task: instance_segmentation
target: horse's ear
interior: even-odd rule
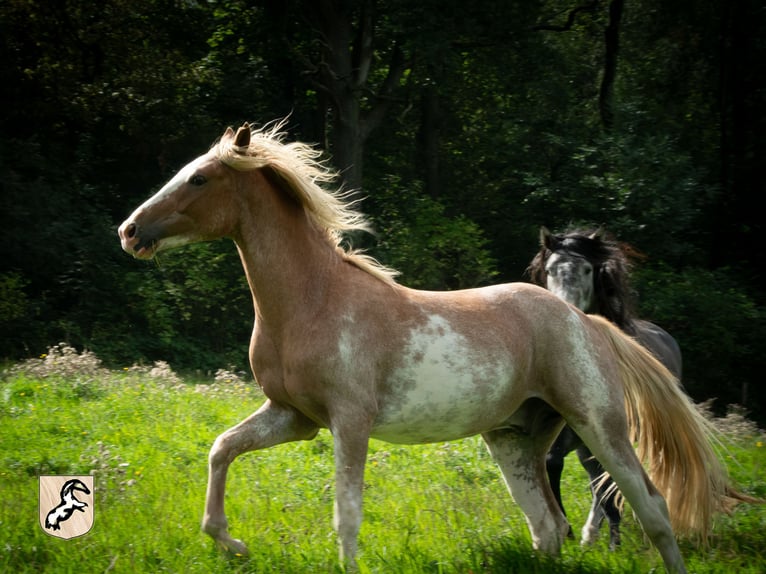
[[[224,133],[221,138],[221,141],[225,141],[230,140],[234,137],[234,132],[231,126],[227,127]]]
[[[251,132],[249,124],[246,121],[237,131],[234,137],[234,145],[242,148],[246,148],[250,145]]]
[[[554,240],[553,235],[547,227],[541,225],[540,232],[540,243],[541,247],[544,247],[551,250]]]

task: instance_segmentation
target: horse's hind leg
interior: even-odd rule
[[[603,422],[591,419],[589,423],[574,429],[606,469],[637,516],[644,531],[661,554],[667,569],[672,572],[685,573],[686,571],[675,536],[671,528],[668,510],[664,499],[650,481],[628,439],[626,426],[624,424],[613,428],[606,428]]]
[[[547,451],[561,427],[561,419],[547,404],[533,399],[527,402],[510,420],[508,427],[482,434],[494,460],[499,466],[511,495],[524,512],[532,538],[534,548],[557,555],[570,527],[554,496],[546,476],[545,457]]]
[[[247,555],[248,551],[244,543],[231,537],[228,532],[228,525],[224,510],[224,498],[226,478],[229,465],[236,457],[245,452],[256,450],[287,442],[313,438],[319,430],[314,424],[292,408],[283,406],[267,401],[257,412],[218,436],[209,452],[209,473],[204,515],[202,522],[202,529],[213,538],[220,547],[233,554]]]
[[[579,460],[589,475],[592,494],[592,504],[588,518],[582,530],[582,544],[592,544],[597,539],[604,517],[608,518],[610,539],[610,549],[613,550],[620,545],[620,531],[621,511],[617,504],[617,491],[610,477],[603,480],[604,468],[592,454],[586,446],[582,445],[576,449]]]

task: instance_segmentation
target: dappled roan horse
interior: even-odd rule
[[[597,455],[627,498],[670,571],[685,571],[673,531],[707,533],[713,513],[731,503],[727,474],[710,445],[711,430],[662,365],[605,319],[585,315],[541,287],[520,283],[444,293],[413,290],[395,283],[392,272],[372,260],[340,246],[342,232],[367,228],[364,217],[335,190],[325,189],[334,175],[318,160],[319,151],[302,143],[285,143],[280,124],[254,131],[246,124],[235,132],[229,128],[210,151],[190,162],[118,228],[123,249],[138,258],[148,260],[162,250],[202,240],[230,237],[238,248],[253,297],[256,318],[249,352],[252,369],[267,398],[258,411],[216,438],[209,455],[209,478],[202,527],[227,552],[246,555],[247,546],[230,535],[223,505],[228,466],[240,454],[290,441],[313,439],[321,428],[328,428],[333,436],[336,486],[334,516],[342,561],[353,568],[361,519],[364,469],[370,436],[396,443],[419,443],[457,439],[481,433],[512,494],[526,516],[534,547],[556,554],[569,527],[552,494],[545,473],[545,454],[566,421]],[[638,457],[629,436],[641,419]]]
[[[542,226],[540,233],[540,249],[526,270],[533,282],[548,289],[556,295],[585,312],[597,314],[610,320],[625,332],[634,337],[668,368],[677,380],[681,381],[682,359],[679,345],[671,335],[655,324],[635,317],[629,278],[632,250],[623,246],[600,229],[578,230],[574,229],[562,234],[554,234]],[[605,515],[608,519],[611,549],[620,544],[619,528],[621,515],[612,481],[608,479],[601,481],[604,469],[588,448],[569,426],[565,426],[548,453],[546,465],[553,492],[563,512],[560,485],[565,456],[575,449],[579,459],[591,479],[592,505],[587,521],[582,530],[582,543],[592,543],[597,536]]]

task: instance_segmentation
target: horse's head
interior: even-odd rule
[[[559,236],[554,235],[543,227],[540,233],[541,246],[549,252],[544,264],[545,276],[545,288],[561,299],[573,305],[582,311],[592,311],[594,292],[593,281],[593,264],[584,256],[577,252],[567,248],[565,244],[566,240]]]
[[[135,210],[119,228],[118,232],[123,249],[137,258],[150,259],[160,251],[198,241],[217,238],[228,235],[233,231],[237,209],[221,209],[235,202],[237,187],[236,170],[224,164],[212,150],[185,166],[153,196]],[[246,124],[235,133],[228,127],[221,140],[221,144],[233,144],[234,148],[247,148],[250,142],[250,127]]]
[[[533,282],[547,288],[559,297],[586,312],[602,315],[625,330],[629,325],[633,311],[632,293],[629,284],[630,258],[641,256],[629,246],[618,243],[601,229],[584,231],[571,231],[561,234],[554,234],[542,226],[540,234],[541,248],[527,270]]]
[[[565,236],[552,234],[547,228],[543,227],[540,234],[541,249],[544,254],[541,261],[544,281],[543,285],[554,294],[585,312],[593,311],[595,293],[594,288],[594,261],[587,255],[594,250],[594,244],[600,241],[599,230],[589,235]]]
[[[81,480],[77,479],[72,479],[67,481],[66,481],[62,487],[61,492],[62,498],[67,494],[72,494],[73,491],[80,491],[90,495],[90,491],[88,488]]]

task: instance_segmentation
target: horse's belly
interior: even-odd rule
[[[436,325],[412,335],[397,368],[391,372],[378,398],[379,412],[371,434],[376,438],[397,443],[420,443],[453,440],[496,428],[510,416],[522,399],[513,387],[514,370],[507,353],[485,342],[471,341],[449,329],[449,325]]]
[[[475,398],[458,395],[447,395],[437,398],[431,394],[425,393],[421,395],[412,394],[404,398],[402,403],[395,412],[391,408],[384,409],[373,428],[371,436],[378,439],[393,443],[416,444],[454,440],[470,436],[496,428],[513,413],[513,408],[503,413],[478,403]]]

